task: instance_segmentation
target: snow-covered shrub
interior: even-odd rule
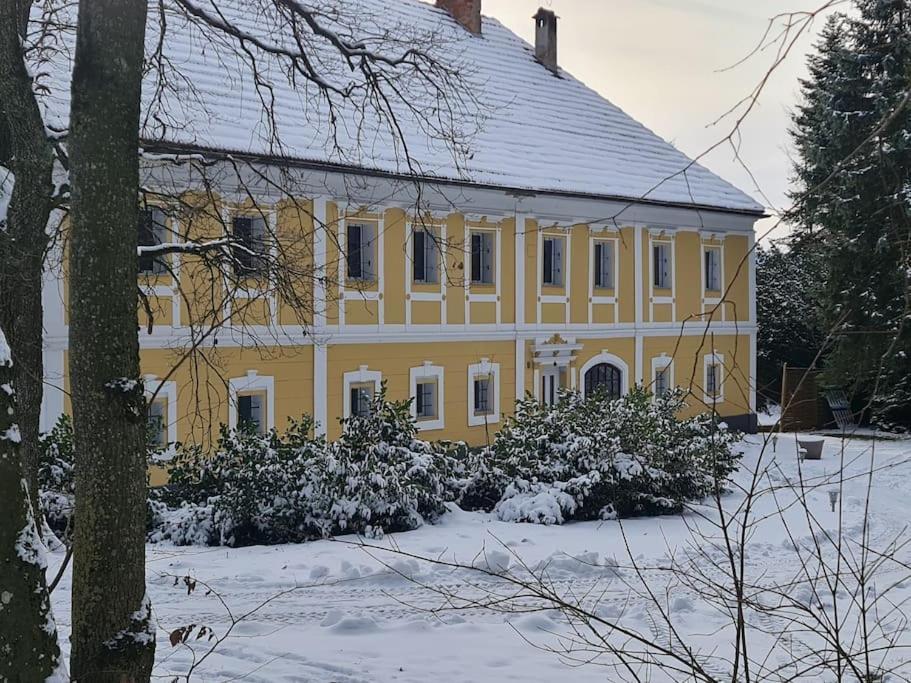
[[[320,437],[311,437],[312,419],[294,420],[283,434],[273,430],[263,436],[244,426],[234,431],[223,427],[216,450],[211,455],[196,447],[178,447],[171,463],[170,484],[157,492],[158,499],[169,507],[159,511],[152,523],[151,540],[168,539],[176,543],[194,542],[207,537],[208,544],[240,545],[297,542],[319,536],[318,528],[311,518],[313,476],[326,456],[326,442]]]
[[[369,415],[352,417],[344,421],[341,438],[332,444],[314,492],[318,498],[317,511],[325,515],[318,521],[323,535],[356,531],[376,536],[385,532],[412,529],[422,525],[424,521],[433,521],[445,511],[446,457],[430,443],[418,439],[415,421],[411,415],[409,402],[386,402],[383,389],[376,397]]]
[[[600,519],[647,514],[659,514],[680,510],[685,502],[705,497],[735,469],[738,456],[730,449],[736,437],[706,415],[683,420],[676,417],[683,406],[683,393],[673,391],[657,399],[639,387],[616,401],[602,395],[585,398],[575,392],[563,392],[556,406],[547,407],[530,398],[518,403],[514,416],[508,419],[491,446],[471,454],[467,479],[458,502],[467,509],[494,510],[503,520],[559,523],[571,519]]]
[[[61,535],[66,531],[74,508],[74,493],[75,483],[74,472],[75,454],[72,422],[68,415],[62,415],[50,432],[41,435],[39,443],[39,463],[38,476],[40,504],[50,527],[56,534]]]
[[[412,529],[438,517],[445,510],[451,458],[441,448],[419,440],[408,402],[387,402],[383,390],[375,398],[370,415],[345,419],[341,438],[332,444],[312,435],[312,419],[293,422],[287,432],[260,435],[248,430],[223,430],[214,456],[195,448],[180,448],[172,461],[171,482],[158,496],[164,506],[154,510],[150,538],[190,544],[204,538],[211,544],[240,545],[296,542],[345,533],[379,536],[386,532]]]

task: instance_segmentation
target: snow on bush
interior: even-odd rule
[[[75,478],[74,474],[75,454],[72,423],[68,415],[62,415],[51,431],[41,436],[39,448],[39,464],[38,475],[40,504],[49,526],[61,538],[67,530],[74,508],[74,500]]]
[[[170,485],[149,493],[149,540],[179,544],[236,545],[293,543],[353,532],[371,537],[415,528],[444,514],[446,502],[455,502],[465,509],[492,511],[500,520],[546,524],[674,512],[722,487],[735,468],[739,455],[731,450],[736,437],[706,414],[686,419],[677,418],[684,406],[682,392],[655,398],[640,388],[619,399],[564,392],[554,407],[543,406],[531,398],[520,402],[490,447],[471,449],[463,444],[421,441],[407,402],[386,402],[384,389],[376,396],[369,415],[345,419],[341,437],[333,443],[314,435],[312,418],[292,422],[286,431],[260,434],[251,429],[223,430],[213,455],[195,447],[177,446],[170,462]],[[72,506],[72,428],[65,417],[43,442],[42,495],[53,528],[61,529]]]
[[[311,435],[313,424],[310,417],[295,423],[283,434],[258,435],[250,430],[223,431],[214,457],[195,448],[179,450],[173,461],[170,486],[158,494],[161,504],[154,514],[152,540],[170,540],[176,543],[197,543],[202,539],[211,544],[240,545],[297,542],[351,532],[379,538],[383,533],[412,529],[437,518],[445,511],[447,456],[438,457],[435,446],[416,438],[416,428],[407,402],[387,402],[382,390],[374,401],[370,415],[344,420],[341,439],[331,443]]]
[[[515,415],[508,420],[490,447],[471,453],[466,469],[468,474],[458,501],[465,509],[492,510],[503,520],[556,524],[573,519],[602,519],[679,511],[687,501],[703,498],[725,482],[735,468],[738,456],[731,451],[736,437],[706,414],[684,420],[676,417],[684,407],[682,392],[671,392],[655,399],[644,389],[635,389],[621,399],[612,400],[603,395],[584,398],[576,392],[563,392],[557,404],[550,408],[530,398],[518,403]]]

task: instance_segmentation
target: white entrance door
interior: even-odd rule
[[[556,404],[558,399],[558,393],[561,386],[561,368],[557,367],[552,367],[541,370],[541,380],[540,399],[542,403],[548,406],[552,406]]]

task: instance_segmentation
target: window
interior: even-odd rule
[[[245,427],[252,430],[257,433],[264,433],[264,427],[263,411],[264,401],[264,395],[257,393],[253,394],[239,395],[237,399],[237,418],[239,427]]]
[[[704,361],[705,374],[704,383],[704,401],[707,403],[718,403],[723,402],[723,356],[717,353],[713,353],[705,356]]]
[[[235,216],[233,220],[233,236],[237,243],[232,250],[237,274],[249,277],[258,277],[266,274],[268,263],[266,256],[268,252],[268,245],[266,221],[263,217],[241,216]]]
[[[157,449],[164,449],[169,444],[177,441],[177,387],[174,381],[160,382],[155,375],[144,375],[143,381],[147,403],[147,434],[151,444]]]
[[[712,397],[716,397],[718,393],[719,379],[719,367],[715,364],[709,364],[706,369],[706,394]]]
[[[667,367],[656,369],[654,384],[654,393],[656,397],[662,397],[669,391],[669,368]]]
[[[435,419],[437,415],[437,388],[435,380],[425,379],[417,383],[415,398],[416,416],[418,420],[426,420]]]
[[[473,412],[475,416],[484,416],[492,414],[491,378],[488,376],[476,376],[474,379],[473,392],[474,390],[474,410]]]
[[[596,241],[594,245],[594,288],[614,289],[615,284],[614,269],[614,245],[612,242],[600,241]]]
[[[346,236],[347,277],[352,280],[373,281],[376,277],[374,265],[374,256],[376,233],[374,226],[365,224],[349,223],[347,227]]]
[[[157,449],[166,447],[168,442],[167,425],[166,414],[167,416],[167,404],[165,400],[157,399],[148,404],[148,425],[149,441],[151,445]]]
[[[704,277],[705,289],[708,291],[721,291],[721,286],[720,264],[721,260],[721,250],[716,247],[712,247],[704,249]]]
[[[154,246],[168,242],[168,234],[165,215],[160,208],[150,208],[140,209],[138,227],[138,246]],[[149,255],[139,256],[139,272],[147,275],[164,273],[167,269],[167,262],[164,256],[157,257]]]
[[[493,284],[494,280],[494,233],[489,231],[475,231],[470,234],[471,262],[471,282],[478,284]]]
[[[422,366],[410,369],[411,412],[417,423],[418,430],[423,431],[444,429],[444,368],[440,366],[435,366],[429,361],[425,361]]]
[[[618,398],[622,395],[622,377],[621,370],[612,364],[606,363],[600,363],[590,368],[584,375],[584,380],[585,396],[588,397],[601,392],[611,399]]]
[[[554,286],[563,286],[563,278],[564,240],[562,237],[546,237],[543,241],[543,284]]]
[[[490,362],[488,358],[483,358],[480,363],[468,366],[468,426],[480,426],[499,422],[499,375],[500,369],[499,364]]]
[[[652,248],[653,260],[652,264],[653,274],[653,284],[655,288],[664,289],[672,289],[671,251],[671,244],[667,243],[655,243]]]
[[[412,255],[413,282],[431,284],[439,282],[439,266],[441,259],[441,250],[439,239],[433,230],[425,229],[417,229],[413,232]]]
[[[375,389],[374,383],[370,382],[365,382],[351,385],[349,391],[349,415],[359,417],[369,417],[372,411]]]
[[[367,365],[361,365],[358,370],[345,372],[343,376],[343,391],[342,395],[343,417],[347,419],[353,416],[367,416],[371,414],[373,407],[374,397],[382,384],[382,372],[369,370]]]

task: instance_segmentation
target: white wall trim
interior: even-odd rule
[[[248,370],[244,377],[232,378],[228,380],[229,396],[229,428],[233,429],[237,427],[238,396],[242,395],[263,392],[266,397],[266,421],[264,432],[275,428],[275,403],[274,376],[260,376],[256,370]]]
[[[412,417],[416,420],[417,430],[422,431],[442,430],[445,426],[445,387],[444,383],[445,369],[441,366],[433,365],[431,361],[425,361],[422,366],[411,368],[409,374],[411,404],[410,408]],[[437,385],[437,418],[433,420],[418,420],[416,412],[417,408],[416,404],[417,386],[418,380],[427,378],[436,380]]]
[[[526,286],[526,214],[516,214],[515,225],[515,289],[515,320],[517,325],[525,324]]]

